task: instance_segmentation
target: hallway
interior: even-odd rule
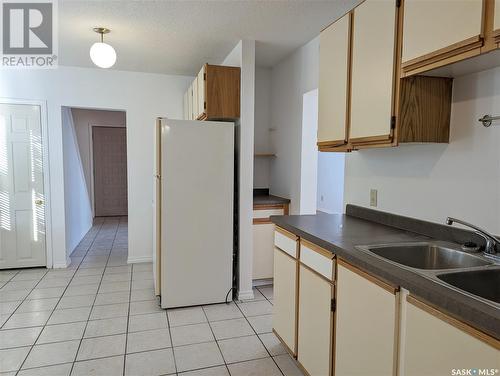
[[[32,269],[0,271],[0,374],[5,375],[89,375],[109,376],[116,375],[139,376],[143,375],[236,376],[252,375],[267,376],[298,376],[302,374],[271,331],[272,286],[263,286],[255,290],[255,300],[169,310],[160,310],[154,293],[151,263],[127,265],[127,217],[122,217],[97,218],[94,225],[71,255],[72,263],[68,269]]]

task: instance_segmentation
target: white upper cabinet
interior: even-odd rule
[[[199,115],[198,110],[198,99],[199,101],[198,94],[198,78],[196,77],[192,84],[193,101],[192,108],[193,116],[192,114],[192,119],[195,120],[197,119]]]
[[[391,131],[391,118],[393,114],[393,102],[395,67],[396,16],[397,12],[396,2],[388,0],[383,1],[373,0],[367,0],[354,9],[354,21],[352,48],[352,73],[350,139],[353,143],[389,140]]]
[[[336,146],[346,143],[347,139],[346,129],[347,113],[349,54],[349,40],[350,14],[347,14],[324,30],[320,35],[320,62],[319,99],[318,130],[318,145],[327,147],[331,145]]]
[[[185,92],[183,98],[183,119],[185,120],[189,120],[189,116],[188,99],[188,94],[189,90]]]
[[[431,1],[419,0],[405,0],[404,7],[404,23],[402,59],[403,63],[451,46],[457,43],[464,42],[471,38],[478,38],[481,33],[482,7],[482,0],[435,0]]]
[[[191,84],[187,91],[188,95],[188,116],[187,120],[193,120],[193,84]]]
[[[200,117],[205,111],[205,64],[200,71],[197,76],[197,103],[198,105],[196,118]]]

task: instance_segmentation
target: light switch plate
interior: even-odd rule
[[[377,207],[377,197],[378,191],[375,189],[370,189],[370,206],[375,207]]]

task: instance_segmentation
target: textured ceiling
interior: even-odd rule
[[[204,62],[220,63],[240,39],[253,39],[257,41],[256,48],[257,66],[273,66],[295,49],[317,36],[322,29],[357,4],[361,0],[344,0],[318,1],[314,0],[286,1],[227,0],[183,1],[91,1],[59,0],[59,63],[63,65],[93,67],[89,57],[89,49],[92,43],[98,40],[98,35],[91,31],[93,27],[104,26],[113,30],[105,38],[117,51],[118,58],[114,69],[147,72],[194,75]]]

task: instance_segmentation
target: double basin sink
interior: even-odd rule
[[[423,242],[391,244],[364,246],[355,247],[362,251],[402,267],[409,269],[459,290],[462,292],[490,303],[500,306],[500,268],[496,268],[493,262],[479,253],[472,254],[462,251],[460,246],[451,243],[430,241]]]

